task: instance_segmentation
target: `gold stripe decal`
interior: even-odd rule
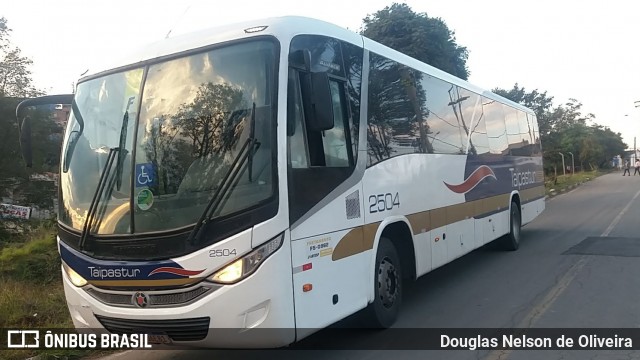
[[[509,201],[512,195],[508,193],[468,202],[443,207],[407,215],[406,216],[410,224],[414,235],[422,233],[467,219],[475,218],[506,210],[510,207]],[[347,233],[336,245],[332,255],[332,260],[334,261],[372,249],[378,227],[380,222],[374,223],[354,228]],[[521,204],[543,198],[545,193],[544,185],[532,188],[526,189],[519,192]]]
[[[377,223],[356,227],[349,231],[338,243],[335,247],[332,254],[332,260],[334,261],[354,255],[372,249],[376,232],[379,225],[378,223]]]

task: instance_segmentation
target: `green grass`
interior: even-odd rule
[[[41,226],[26,234],[21,236],[22,240],[8,244],[0,250],[0,276],[16,280],[30,283],[43,285],[61,281],[60,262],[57,251],[55,235],[55,228],[51,226]]]
[[[66,304],[62,282],[59,256],[57,251],[54,226],[48,224],[37,227],[22,235],[13,235],[12,241],[0,249],[0,328],[26,329],[43,328],[74,328]],[[34,356],[39,355],[41,359],[74,359],[88,354],[88,351],[68,350],[1,350],[0,359],[24,359]]]
[[[551,196],[554,191],[557,195],[558,194],[572,186],[578,184],[594,179],[594,178],[604,174],[605,172],[594,170],[596,171],[574,173],[576,174],[559,175],[555,180],[552,176],[545,179],[545,184],[546,194]]]

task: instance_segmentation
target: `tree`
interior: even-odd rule
[[[228,167],[226,154],[231,150],[236,148],[241,135],[244,131],[252,110],[244,101],[242,90],[228,84],[215,84],[208,82],[200,85],[192,102],[181,104],[175,113],[158,115],[149,130],[148,139],[144,146],[146,156],[157,170],[155,174],[157,187],[154,192],[163,194],[176,193],[181,181],[188,176],[189,166],[195,163],[206,164],[206,168],[200,168],[200,178],[191,180],[198,183],[202,187],[217,185],[212,183],[215,174],[224,173]],[[200,162],[195,160],[205,158],[209,160]]]
[[[418,128],[413,127],[413,122],[407,121],[403,129],[404,135],[414,138],[419,136],[418,132],[425,134],[422,138],[427,144],[426,130],[422,130],[424,126],[423,115],[424,111],[423,107],[425,95],[423,89],[417,89],[420,85],[420,81],[410,80],[421,74],[411,74],[411,70],[402,65],[381,56],[372,55],[371,59],[372,65],[370,71],[369,94],[369,104],[368,141],[369,155],[378,161],[392,156],[391,139],[394,135],[400,135],[392,132],[391,122],[400,119],[415,119],[418,124]],[[396,129],[400,128],[396,125]]]
[[[2,17],[0,17],[0,51],[4,51],[8,48],[10,44],[9,39],[9,32],[12,30],[8,28],[6,18]]]
[[[241,90],[227,84],[214,84],[210,82],[200,86],[194,100],[189,104],[182,105],[178,112],[176,118],[182,119],[182,135],[191,139],[194,152],[193,156],[197,158],[203,157],[213,153],[219,153],[227,151],[236,145],[244,126],[244,122],[238,122],[248,110],[246,104],[243,103],[243,94]],[[231,113],[231,110],[242,109],[236,113]]]
[[[21,50],[16,47],[12,47],[9,37],[10,30],[7,25],[7,21],[3,16],[0,20],[0,97],[29,97],[43,94],[32,85],[31,71],[28,69],[32,64],[32,60],[21,55]]]
[[[553,107],[552,103],[553,97],[547,95],[547,91],[543,92],[536,90],[528,92],[516,83],[512,89],[508,90],[496,88],[492,92],[530,108],[536,113],[544,155],[545,166],[548,170],[561,165],[561,159],[558,152],[566,153],[572,152],[582,168],[588,165],[591,169],[608,166],[613,157],[623,153],[626,146],[623,141],[620,133],[615,133],[609,129],[595,123],[589,126],[588,122],[595,121],[595,115],[582,113],[582,103],[575,99],[570,99],[564,104]]]
[[[51,207],[56,190],[52,182],[30,180],[30,174],[35,172],[50,171],[55,170],[59,157],[59,150],[62,130],[48,116],[46,109],[30,109],[30,116],[32,120],[33,168],[27,170],[23,163],[18,139],[19,130],[15,115],[15,110],[18,103],[24,98],[44,94],[33,86],[29,67],[33,64],[31,60],[21,55],[20,49],[12,45],[10,38],[11,29],[7,25],[7,21],[3,16],[0,20],[0,155],[0,198],[8,197],[21,205],[33,205],[41,207]],[[7,225],[10,221],[6,219],[0,222],[0,227]]]
[[[20,55],[20,49],[12,45],[10,39],[10,29],[5,18],[1,16],[0,21],[0,152],[3,156],[0,156],[0,196],[6,196],[9,189],[8,181],[15,178],[28,179],[28,173],[21,162],[20,147],[18,141],[18,128],[15,116],[15,109],[21,98],[43,94],[32,86],[31,73],[28,68],[31,64],[31,60]],[[55,164],[55,158],[59,156],[56,144],[51,144],[48,138],[51,134],[60,131],[53,122],[45,121],[43,112],[34,112],[32,116],[34,170],[42,170],[42,166],[45,159],[49,159],[49,162]]]
[[[580,164],[582,169],[586,168],[584,167],[586,162],[589,166],[590,170],[595,170],[597,167],[595,162],[598,156],[603,150],[601,146],[598,142],[593,132],[591,132],[588,136],[584,137],[581,145],[581,149],[579,157]]]
[[[369,15],[363,19],[362,35],[451,74],[466,80],[470,74],[466,64],[468,53],[466,47],[459,46],[456,42],[455,33],[449,29],[444,21],[440,18],[429,18],[426,13],[416,13],[406,4],[395,3],[371,15]]]
[[[553,103],[553,97],[547,95],[547,92],[540,92],[536,89],[527,93],[524,87],[519,87],[517,82],[512,89],[508,90],[497,88],[493,89],[492,91],[497,94],[517,103],[519,103],[531,109],[535,112],[539,127],[539,131],[542,137],[549,135],[554,125],[554,119],[550,113]]]
[[[17,99],[9,99],[0,97],[0,152],[3,154],[0,157],[0,177],[4,178],[16,176],[25,176],[26,172],[23,165],[17,161],[22,156],[20,150],[18,139],[18,129],[15,117],[15,109],[18,103]]]
[[[594,120],[595,116],[591,113],[584,115],[581,113],[582,103],[575,99],[571,98],[564,106],[559,106],[555,108],[552,114],[553,122],[552,130],[558,131],[567,129],[577,124],[586,125],[588,120]]]
[[[623,154],[627,146],[623,141],[621,133],[614,133],[610,128],[595,124],[592,126],[593,132],[593,136],[596,140],[602,149],[601,153],[596,154],[594,158],[595,163],[600,167],[605,167],[610,165],[612,160],[615,156]]]

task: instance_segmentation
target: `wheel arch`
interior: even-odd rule
[[[517,204],[520,215],[520,221],[522,218],[522,208],[521,199],[520,195],[518,191],[515,190],[511,192],[510,199],[508,206],[509,212],[508,211],[509,221],[511,220],[511,206],[514,202]]]

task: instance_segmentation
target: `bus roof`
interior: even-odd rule
[[[143,63],[167,56],[200,48],[204,48],[213,44],[264,35],[273,35],[277,37],[290,37],[300,34],[319,34],[339,38],[358,46],[363,47],[362,36],[354,32],[320,20],[310,18],[294,16],[285,16],[255,20],[239,23],[220,26],[174,36],[140,47],[132,53],[124,54],[124,58],[118,59],[107,67],[95,72],[91,72],[81,79],[92,78],[106,72],[110,72],[117,69]],[[263,31],[247,32],[245,30],[254,29],[265,26]]]
[[[426,64],[352,31],[324,21],[311,18],[296,16],[283,16],[249,21],[215,27],[163,39],[138,48],[137,50],[114,62],[105,69],[87,74],[80,81],[122,68],[133,66],[176,54],[200,48],[204,48],[213,44],[264,35],[272,35],[277,37],[288,38],[302,34],[316,34],[338,38],[426,73],[491,99],[499,101],[524,111],[532,113],[530,109],[500,96],[492,92],[478,87],[468,82],[436,68]],[[262,31],[251,32],[244,30],[255,29],[265,27]]]

